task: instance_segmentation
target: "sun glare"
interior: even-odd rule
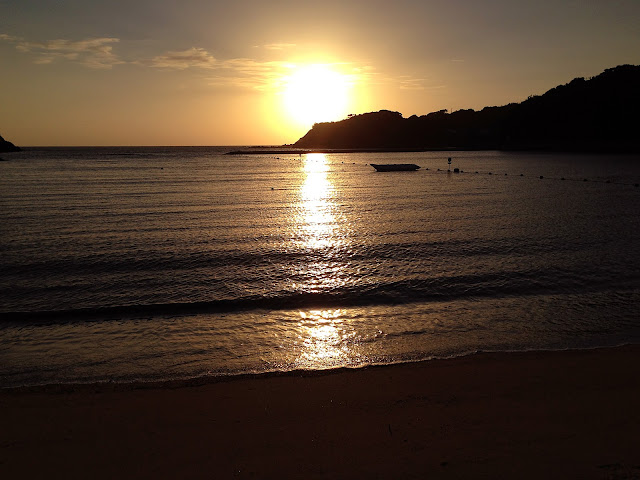
[[[348,99],[350,87],[350,81],[348,76],[333,70],[327,65],[316,64],[297,68],[292,74],[284,79],[284,103],[289,116],[300,125],[308,128],[318,122],[340,120],[347,115]]]

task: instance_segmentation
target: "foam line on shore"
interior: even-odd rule
[[[542,350],[538,349],[510,350],[477,350],[462,352],[446,356],[432,356],[415,359],[401,359],[386,363],[373,363],[318,369],[271,370],[230,373],[218,373],[185,378],[144,381],[138,380],[114,382],[62,383],[5,387],[0,388],[0,393],[16,394],[33,393],[60,394],[122,392],[141,390],[174,389],[200,387],[213,384],[250,380],[264,380],[272,378],[285,378],[289,377],[312,378],[374,369],[397,368],[404,365],[428,366],[440,366],[462,361],[483,360],[487,358],[503,359],[533,355],[561,355],[565,353],[596,352],[600,350],[607,351],[618,349],[627,349],[640,354],[640,344],[623,343],[609,346],[601,346]]]

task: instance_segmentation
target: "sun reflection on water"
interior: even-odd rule
[[[343,286],[348,280],[348,256],[344,253],[348,243],[347,222],[335,201],[336,191],[330,179],[330,166],[326,155],[318,153],[305,155],[303,170],[305,177],[299,191],[298,214],[295,220],[296,228],[295,244],[309,256],[308,261],[300,264],[295,274],[297,280],[292,286],[294,290],[312,294],[319,293],[330,293]],[[300,317],[297,327],[299,353],[294,363],[300,368],[327,368],[349,363],[353,353],[350,345],[355,334],[344,319],[344,312],[340,309],[318,309],[298,312]]]
[[[299,312],[300,316],[299,330],[300,330],[301,353],[296,363],[299,367],[310,368],[326,368],[349,363],[353,354],[349,346],[349,341],[355,332],[350,332],[343,320],[343,312],[339,309],[326,309],[324,310],[312,310],[304,312]]]
[[[328,162],[325,154],[316,153],[306,155],[304,169],[306,176],[305,181],[300,190],[301,206],[300,224],[302,232],[302,240],[307,248],[320,249],[331,245],[333,240],[335,227],[335,217],[333,209],[332,197],[334,193],[334,188],[328,177]]]
[[[303,167],[304,180],[299,189],[297,211],[293,221],[294,234],[291,243],[288,247],[307,255],[306,261],[296,264],[292,277],[292,286],[294,290],[309,293],[329,292],[345,285],[348,275],[348,223],[335,201],[336,191],[330,177],[330,165],[326,154],[317,153],[305,155]]]

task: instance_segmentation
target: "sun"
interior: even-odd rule
[[[295,68],[292,74],[283,79],[284,88],[283,97],[286,110],[291,119],[301,126],[308,128],[315,123],[327,121],[334,121],[346,117],[349,103],[350,80],[349,76],[333,70],[329,65],[315,64]]]

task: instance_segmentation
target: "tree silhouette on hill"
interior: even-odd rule
[[[522,102],[499,106],[486,107],[479,111],[468,109],[449,113],[445,110],[404,119],[400,113],[384,110],[352,116],[342,121],[315,124],[309,132],[293,145],[299,148],[355,149],[412,149],[416,150],[443,149],[532,149],[590,151],[640,151],[637,114],[640,108],[640,66],[622,65],[608,70],[591,79],[577,78],[566,84],[558,86],[539,96],[531,96]]]

